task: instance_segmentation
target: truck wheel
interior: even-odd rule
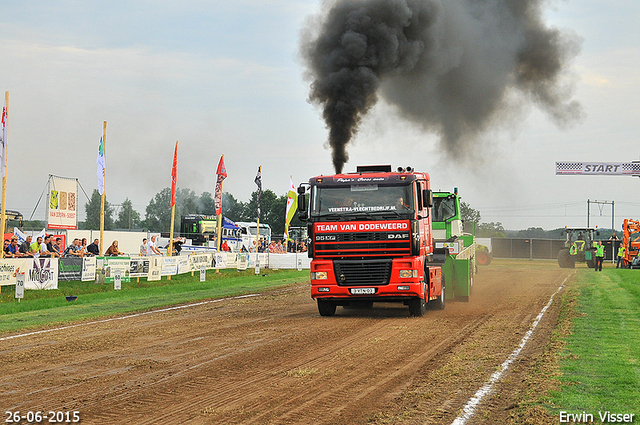
[[[565,248],[566,249],[561,249],[558,254],[558,265],[562,268],[575,268],[575,262],[574,258],[572,258],[570,254],[569,249]]]
[[[441,293],[440,297],[430,302],[435,310],[443,310],[445,307],[445,286],[443,285],[441,289]]]
[[[492,260],[492,255],[485,251],[476,251],[475,258],[476,256],[476,263],[479,265],[483,266],[487,266],[490,264]]]
[[[414,317],[421,317],[425,314],[427,309],[427,305],[426,301],[422,298],[414,298],[409,301],[409,307],[410,315]]]
[[[321,316],[332,316],[335,314],[336,310],[336,304],[330,301],[322,299],[317,299],[318,310]]]
[[[589,269],[590,268],[594,269],[596,265],[596,261],[593,259],[589,260],[587,260],[586,263]]]

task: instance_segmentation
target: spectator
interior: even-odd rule
[[[162,255],[162,254],[158,249],[155,242],[157,237],[157,235],[153,235],[147,244],[147,255],[150,256],[158,255]]]
[[[92,255],[95,256],[99,255],[99,239],[95,239],[92,244],[89,244],[86,249],[88,254],[88,255]]]
[[[25,242],[24,242],[20,245],[19,250],[23,257],[33,257],[33,253],[31,250],[32,236],[27,236]]]
[[[80,243],[80,250],[79,250],[82,254],[82,256],[85,256],[89,254],[89,253],[87,250],[87,242],[88,242],[86,238],[82,238],[81,242]]]
[[[16,258],[23,257],[23,254],[20,252],[19,247],[17,243],[19,239],[15,236],[14,235],[11,239],[9,246],[9,252],[11,257]]]
[[[42,249],[43,239],[42,237],[37,237],[35,243],[34,241],[31,245],[31,251],[33,252],[33,256],[36,257],[40,257]]]
[[[4,257],[11,257],[9,249],[10,241],[9,239],[5,239],[4,241],[4,245],[3,249],[4,253]]]
[[[140,246],[139,251],[139,255],[142,256],[146,256],[147,254],[147,238],[143,238],[142,243]]]
[[[268,248],[268,252],[271,253],[275,253],[276,245],[274,241],[271,241]]]
[[[82,255],[79,251],[78,244],[79,246],[79,242],[78,238],[75,238],[67,247],[64,251],[63,254],[64,257],[81,257]]]
[[[184,243],[186,243],[186,238],[177,236],[174,240],[173,243],[173,254],[176,255],[180,255],[181,250]]]
[[[62,239],[59,237],[57,237],[54,243],[52,243],[50,248],[48,249],[52,252],[53,256],[60,258],[61,256],[61,252],[63,251],[62,246]]]
[[[225,251],[226,252],[230,251],[230,249],[226,240],[223,240],[222,244],[221,245],[221,251]]]
[[[105,252],[104,256],[117,256],[124,255],[124,253],[120,252],[118,248],[118,241],[114,240],[111,245]]]
[[[41,252],[41,256],[48,256],[52,258],[61,256],[58,254],[60,253],[55,250],[53,238],[49,235],[48,234],[45,238],[46,253]]]

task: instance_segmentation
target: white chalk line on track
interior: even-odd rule
[[[1,337],[0,341],[3,341],[23,337],[40,334],[69,329],[78,327],[94,325],[119,320],[123,320],[146,315],[182,309],[219,302],[254,297],[264,295],[260,293],[250,294],[238,296],[205,301],[160,309],[143,312],[124,316],[110,318],[106,319],[83,323],[48,329],[21,334],[13,335],[5,337]]]
[[[550,300],[538,315],[525,335],[518,346],[501,365],[500,369],[492,374],[490,378],[467,402],[463,409],[463,413],[452,422],[452,425],[464,425],[474,414],[476,409],[484,397],[492,392],[494,384],[501,379],[504,374],[520,354],[526,345],[545,313],[552,304],[554,298],[563,288],[566,282],[573,273],[566,277],[559,287],[551,296]]]

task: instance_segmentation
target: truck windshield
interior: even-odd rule
[[[455,216],[456,212],[455,200],[453,196],[449,196],[445,197],[434,197],[433,208],[432,207],[433,215],[433,221],[438,222],[443,222]]]
[[[318,217],[322,216],[347,215],[357,215],[361,213],[381,215],[390,214],[397,216],[407,217],[414,214],[414,196],[412,184],[388,186],[373,184],[366,185],[356,185],[332,187],[322,187],[314,186],[312,191],[311,210],[311,215]]]

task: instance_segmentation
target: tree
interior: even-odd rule
[[[467,203],[463,201],[460,201],[460,207],[461,217],[464,222],[474,222],[478,225],[481,221],[481,215],[479,211],[473,208]]]
[[[203,192],[200,196],[198,202],[198,213],[208,215],[215,215],[215,200],[210,192]]]
[[[169,232],[171,220],[171,207],[170,203],[171,195],[171,189],[168,187],[163,189],[158,193],[154,197],[149,203],[146,208],[146,214],[144,222],[142,223],[144,227],[153,232]],[[174,231],[179,231],[182,215],[195,214],[199,213],[199,199],[193,190],[184,188],[186,189],[176,189],[176,203],[175,214]]]
[[[477,237],[505,237],[505,230],[501,222],[492,223],[481,223],[477,228]]]
[[[144,222],[144,227],[153,232],[169,231],[171,216],[170,200],[171,198],[171,190],[168,186],[155,195],[146,207],[146,214]]]
[[[85,205],[86,219],[85,224],[85,228],[89,230],[100,230],[101,196],[96,188],[94,189],[90,200]],[[113,229],[113,209],[106,199],[106,194],[105,196],[104,221],[104,229],[109,230]]]
[[[128,229],[128,230],[140,228],[141,224],[141,217],[139,213],[133,209],[132,201],[126,198],[124,202],[122,203],[121,208],[118,214],[118,217],[114,224],[115,228],[122,229]]]
[[[245,214],[244,211],[246,206],[243,202],[237,201],[233,195],[227,192],[223,192],[222,197],[222,214],[226,217],[233,221],[244,221]]]

